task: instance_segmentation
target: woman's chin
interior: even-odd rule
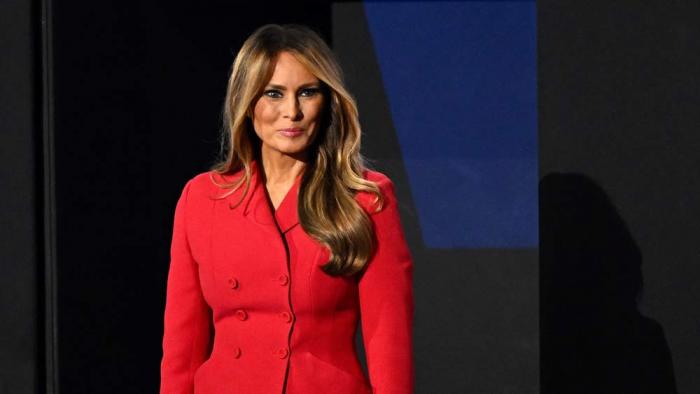
[[[291,156],[299,156],[305,154],[308,148],[308,144],[303,144],[290,143],[286,144],[280,144],[275,150],[283,154]]]

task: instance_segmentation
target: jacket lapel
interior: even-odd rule
[[[265,225],[277,225],[282,233],[285,233],[298,224],[298,213],[297,208],[298,196],[302,175],[298,176],[278,207],[274,212],[272,207],[268,199],[267,192],[260,173],[258,164],[254,159],[251,163],[252,178],[249,193],[241,204],[243,207],[243,214],[250,217],[260,224]]]
[[[298,175],[294,182],[280,204],[274,215],[281,232],[285,233],[297,224],[298,224],[298,194],[302,176]]]

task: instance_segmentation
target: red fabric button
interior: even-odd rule
[[[238,280],[234,277],[235,278],[230,278],[228,281],[229,285],[231,289],[237,289],[239,285],[239,284]]]
[[[285,322],[290,323],[292,320],[292,315],[288,312],[284,311],[286,312],[281,312],[279,315],[281,319]]]
[[[235,347],[233,350],[233,355],[236,359],[240,357],[241,355],[241,349],[239,347]]]
[[[289,353],[289,349],[287,348],[281,348],[277,350],[276,349],[275,353],[280,359],[284,359],[284,358],[288,357]]]
[[[247,319],[247,313],[242,309],[238,309],[237,311],[236,309],[235,315],[239,320],[243,321]]]
[[[289,278],[288,276],[283,274],[278,277],[278,282],[279,280],[280,285],[285,286],[289,283]]]

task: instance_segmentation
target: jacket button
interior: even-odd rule
[[[237,359],[241,356],[241,349],[239,347],[235,347],[233,350],[233,357]]]
[[[231,289],[237,289],[239,285],[239,284],[238,280],[234,277],[235,278],[230,278],[228,281],[229,285]]]
[[[239,320],[243,321],[247,319],[247,314],[244,309],[239,309],[235,311],[235,315]]]
[[[289,349],[287,348],[279,348],[274,352],[276,356],[280,358],[281,359],[285,359],[289,354]]]
[[[278,282],[279,280],[280,285],[285,286],[289,283],[289,278],[287,275],[283,274],[278,277]]]
[[[282,320],[287,323],[290,323],[292,320],[292,315],[288,312],[284,311],[286,312],[281,312],[279,315]]]

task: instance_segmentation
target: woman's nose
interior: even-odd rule
[[[298,98],[290,95],[290,98],[286,100],[284,111],[284,116],[293,120],[297,120],[303,117],[300,104]]]

